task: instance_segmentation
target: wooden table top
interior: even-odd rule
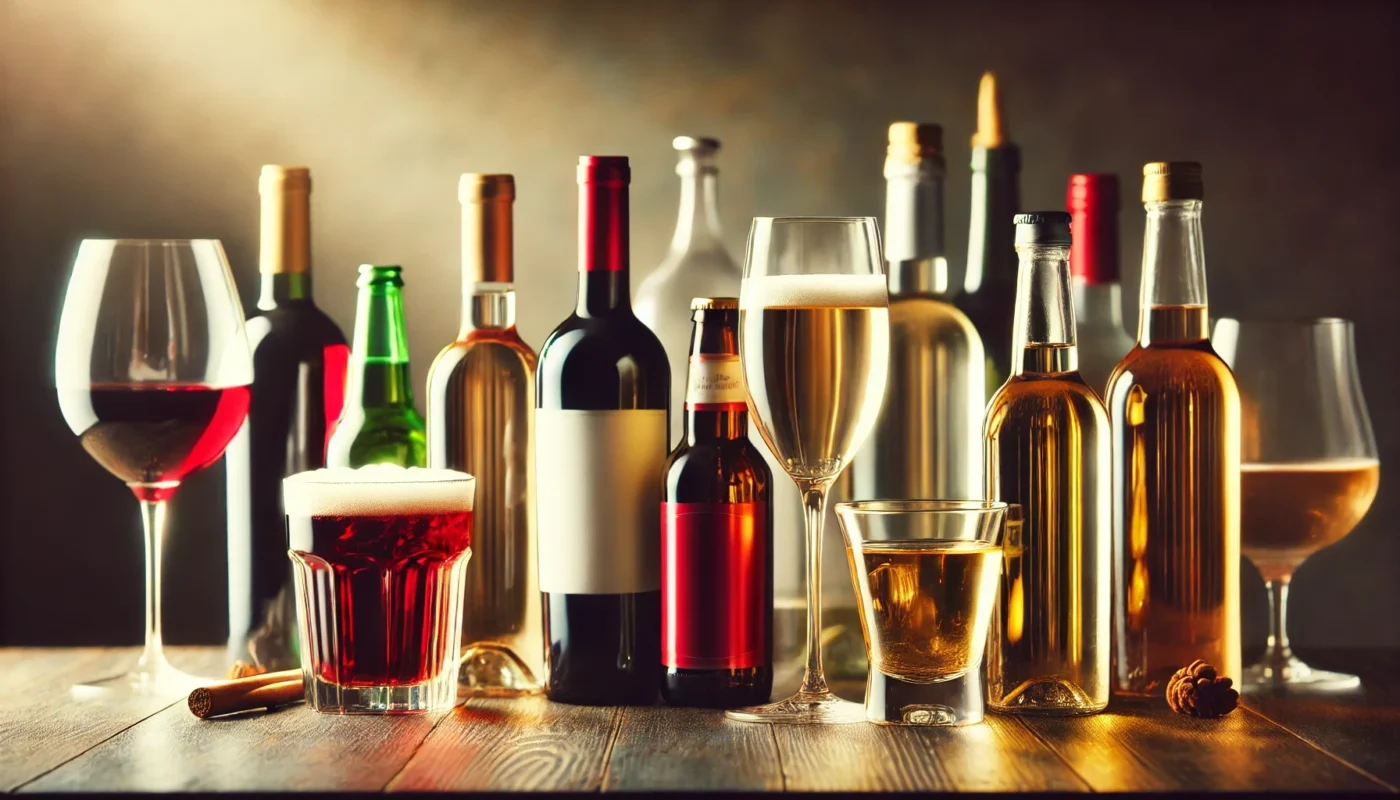
[[[0,791],[500,790],[1081,790],[1396,790],[1400,785],[1400,652],[1358,651],[1311,654],[1317,665],[1360,672],[1367,688],[1346,698],[1246,696],[1243,708],[1219,720],[1196,720],[1173,714],[1163,702],[1115,702],[1106,713],[1078,719],[988,717],[985,724],[956,729],[913,729],[862,724],[825,727],[756,725],[726,721],[719,712],[692,709],[576,707],[534,699],[473,701],[446,714],[430,716],[322,716],[301,705],[204,721],[192,717],[182,698],[74,699],[71,685],[120,672],[135,660],[136,649],[0,649],[0,673],[11,688],[0,697]],[[216,671],[223,652],[207,648],[174,648],[171,661],[189,670]]]

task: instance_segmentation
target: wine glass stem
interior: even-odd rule
[[[1270,605],[1269,625],[1270,629],[1267,643],[1266,662],[1281,667],[1291,656],[1286,624],[1288,595],[1291,576],[1286,575],[1266,582]]]
[[[822,537],[827,495],[827,483],[814,482],[804,485],[798,484],[803,496],[807,545],[807,587],[808,625],[807,660],[801,689],[802,693],[824,694],[829,692],[823,671],[821,647],[822,616],[821,611]]]
[[[140,504],[144,527],[145,557],[145,640],[143,653],[138,662],[138,670],[148,674],[153,674],[169,667],[163,652],[161,608],[162,566],[163,541],[165,530],[167,504],[165,500],[155,501],[141,500]]]

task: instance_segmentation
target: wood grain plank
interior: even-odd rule
[[[776,743],[770,726],[729,721],[719,711],[687,708],[649,707],[624,709],[622,719],[606,770],[603,790],[727,790],[782,791],[783,781]]]
[[[1268,693],[1247,695],[1245,701],[1251,710],[1287,729],[1317,747],[1385,782],[1393,790],[1400,789],[1400,683],[1400,654],[1392,651],[1372,651],[1352,650],[1302,655],[1316,668],[1345,671],[1360,675],[1363,683],[1361,691],[1337,695],[1278,694]]]
[[[1268,790],[1385,790],[1383,786],[1259,716],[1242,708],[1218,720],[1198,720],[1173,713],[1162,700],[1114,700],[1108,712],[1081,718],[1022,717],[1020,721],[1060,755],[1095,791]]]
[[[1012,720],[989,716],[983,724],[954,728],[930,728],[860,724],[836,726],[775,726],[786,786],[789,791],[840,791],[1083,790],[1088,788],[1061,759]]]
[[[140,652],[137,648],[76,648],[30,649],[0,649],[0,673],[11,686],[23,686],[25,691],[0,695],[0,792],[12,790],[56,768],[146,718],[183,699],[174,698],[123,696],[117,693],[107,696],[93,692],[73,693],[73,685],[120,674],[133,665]],[[169,648],[172,664],[192,671],[217,670],[222,664],[223,649],[203,648]]]
[[[543,790],[548,791],[596,791],[601,787],[609,749],[620,723],[620,709],[574,706],[552,703],[541,697],[510,699],[474,699],[447,715],[388,786],[393,791]]]
[[[25,787],[21,791],[63,791],[100,789],[106,791],[266,791],[283,790],[372,791],[381,790],[413,754],[442,715],[342,716],[319,714],[304,705],[203,720],[196,719],[182,702],[148,718]]]

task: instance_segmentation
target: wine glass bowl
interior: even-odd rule
[[[821,539],[827,491],[872,431],[883,402],[889,358],[888,298],[878,229],[873,218],[789,218],[755,218],[751,229],[740,296],[740,358],[745,376],[749,414],[776,460],[794,480],[803,499],[806,519],[808,602],[807,662],[800,690],[789,699],[769,705],[728,711],[728,717],[743,721],[797,723],[846,723],[864,720],[863,708],[830,693],[821,666]]]
[[[222,245],[216,240],[84,240],[78,250],[61,313],[55,360],[55,381],[61,413],[90,456],[128,486],[141,504],[146,542],[146,646],[129,683],[138,694],[175,695],[192,689],[200,681],[171,667],[163,654],[160,618],[161,553],[167,502],[185,477],[217,460],[244,422],[248,409],[252,368],[242,309]]]
[[[1344,538],[1360,521],[1377,495],[1380,463],[1355,360],[1353,323],[1335,318],[1294,321],[1243,321],[1225,318],[1216,323],[1212,343],[1234,372],[1241,394],[1241,552],[1257,566],[1269,590],[1271,608],[1268,646],[1261,662],[1246,670],[1242,684],[1247,688],[1329,691],[1353,689],[1361,684],[1356,676],[1313,669],[1292,655],[1286,632],[1287,590],[1294,571],[1313,553]]]

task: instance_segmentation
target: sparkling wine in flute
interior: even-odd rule
[[[884,279],[879,275],[829,275],[786,275],[751,278],[745,282],[741,299],[742,346],[751,407],[765,440],[791,476],[800,481],[830,481],[838,475],[873,428],[882,403],[889,357],[889,328]]]
[[[1287,577],[1311,554],[1338,541],[1349,533],[1366,513],[1375,497],[1379,483],[1379,461],[1368,458],[1276,463],[1247,463],[1242,465],[1242,551],[1258,568],[1267,581]]]

